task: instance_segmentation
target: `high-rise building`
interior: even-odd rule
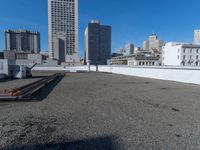
[[[34,32],[26,30],[19,30],[15,31],[11,30],[6,30],[5,33],[5,50],[13,50],[22,52],[39,53],[40,51],[40,33],[38,32]]]
[[[146,50],[150,51],[153,50],[161,51],[163,46],[164,46],[164,42],[161,40],[159,40],[156,34],[152,34],[151,37],[150,35],[148,40],[143,42],[143,49]]]
[[[107,60],[111,58],[111,26],[105,25],[101,25],[99,21],[92,20],[88,25],[88,26],[85,31],[85,61],[88,61],[88,59],[91,63],[92,64],[106,65],[107,64]]]
[[[126,54],[129,55],[134,54],[134,44],[129,43],[128,45],[127,43],[125,50],[126,48]]]
[[[200,28],[199,30],[195,30],[194,33],[194,44],[200,44]]]
[[[61,62],[66,62],[68,58],[73,59],[73,57],[68,57],[70,56],[77,55],[78,51],[78,0],[48,0],[48,18],[49,38],[49,54],[50,58],[53,58],[58,60]]]

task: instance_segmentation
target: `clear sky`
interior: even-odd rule
[[[193,38],[193,30],[199,28],[200,28],[200,0],[79,0],[79,50],[81,55],[83,55],[84,43],[84,31],[89,21],[93,19],[97,19],[101,21],[102,24],[107,24],[112,26],[112,50],[114,51],[118,48],[123,47],[127,43],[133,43],[137,46],[142,46],[142,42],[152,33],[157,33],[158,36],[165,41],[173,41],[192,42]],[[42,50],[48,50],[48,39],[47,0],[0,0],[0,49],[4,49],[4,29],[25,29],[37,31],[41,32],[41,46]]]

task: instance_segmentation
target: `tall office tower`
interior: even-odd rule
[[[200,44],[200,28],[199,30],[195,30],[194,33],[194,44]]]
[[[85,61],[91,61],[91,64],[105,65],[107,64],[107,60],[111,58],[111,26],[103,25],[101,25],[99,21],[92,20],[88,25],[88,26],[85,31]]]
[[[163,46],[164,46],[164,42],[161,40],[159,40],[156,34],[152,34],[151,37],[150,35],[148,40],[143,42],[143,49],[146,50],[151,50],[149,51],[154,50],[161,51]]]
[[[26,30],[20,30],[14,31],[10,30],[6,30],[5,33],[5,50],[12,50],[24,52],[35,53],[39,53],[40,51],[40,33],[38,32],[34,32]]]
[[[131,43],[127,44],[125,50],[126,48],[126,54],[129,55],[134,54],[134,44],[129,44]]]
[[[58,60],[61,62],[66,62],[68,58],[73,59],[74,54],[75,55],[77,55],[78,51],[78,0],[48,0],[48,14],[49,44],[49,54],[50,58],[53,58]],[[73,56],[72,57],[68,57],[71,56]]]

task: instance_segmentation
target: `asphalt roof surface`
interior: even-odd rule
[[[93,150],[112,150],[155,149],[200,149],[200,86],[196,85],[165,81],[118,75],[113,74],[95,73],[71,73],[45,87],[36,95],[37,100],[24,102],[0,102],[0,149],[46,149]],[[35,79],[28,79],[9,81],[10,80],[0,81],[0,89],[15,87],[29,83],[52,73],[34,73]]]

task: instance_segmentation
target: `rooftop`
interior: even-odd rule
[[[199,147],[199,131],[200,113],[199,109],[200,105],[199,96],[200,86],[173,82],[134,77],[102,73],[74,73],[68,74],[62,79],[55,81],[49,86],[42,89],[37,95],[37,100],[26,102],[0,102],[0,149],[42,149],[46,148],[51,149],[99,150],[117,150],[140,149],[194,149]],[[36,72],[33,79],[26,79],[9,81],[9,80],[0,81],[0,89],[16,87],[38,79],[45,76],[53,73],[50,72]]]

